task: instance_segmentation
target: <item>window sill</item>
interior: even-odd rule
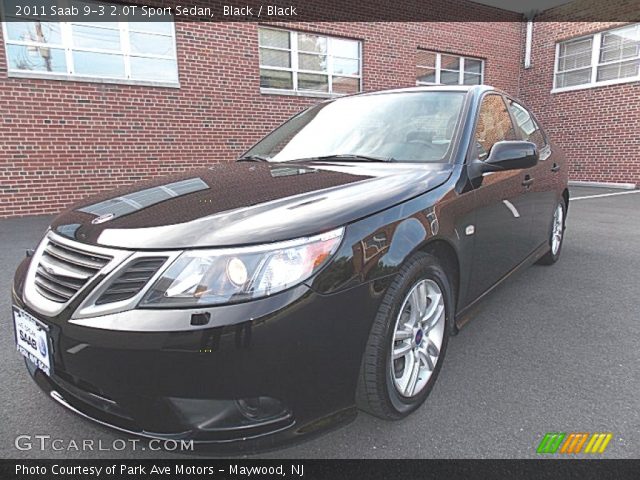
[[[330,93],[320,92],[287,90],[268,88],[260,88],[260,93],[268,95],[294,96],[299,97],[324,98],[336,98],[344,96],[346,94]]]
[[[77,82],[105,84],[115,84],[137,86],[157,87],[168,88],[180,88],[179,82],[165,82],[142,80],[130,80],[122,79],[72,75],[37,72],[7,71],[8,78],[17,78],[38,79]]]
[[[640,82],[640,77],[632,77],[630,78],[618,79],[593,83],[577,85],[569,87],[555,88],[551,90],[551,94],[582,90],[595,88],[629,83]]]

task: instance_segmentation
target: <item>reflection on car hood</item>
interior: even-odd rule
[[[57,233],[81,242],[118,248],[151,249],[228,246],[267,243],[310,235],[338,227],[385,209],[441,185],[450,175],[453,166],[446,164],[392,164],[335,162],[286,164],[241,162],[217,164],[210,168],[156,179],[107,193],[76,205],[55,219],[51,228]]]

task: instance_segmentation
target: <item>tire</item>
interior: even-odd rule
[[[551,265],[556,263],[560,257],[564,236],[567,207],[563,198],[554,209],[554,214],[551,220],[549,239],[549,251],[544,256],[539,259],[536,263],[540,265]],[[556,232],[555,227],[558,213],[561,215],[559,232]],[[556,245],[554,245],[554,237],[558,233],[560,235]]]
[[[418,408],[425,400],[433,387],[443,363],[453,320],[453,294],[450,281],[445,271],[434,256],[424,253],[416,253],[405,263],[385,294],[372,326],[361,365],[356,398],[358,408],[382,419],[393,420],[405,417]],[[393,355],[407,349],[412,349],[406,355],[394,360]],[[409,328],[412,318],[419,318],[425,322],[415,322],[413,329]],[[413,304],[425,296],[428,300],[414,308]],[[431,317],[426,317],[430,309],[435,309]],[[414,376],[416,360],[419,374]],[[411,385],[415,377],[416,381],[413,391]],[[442,332],[440,345],[437,344]],[[413,311],[420,313],[414,317]],[[435,350],[439,353],[434,357]],[[442,308],[442,314],[437,313]]]

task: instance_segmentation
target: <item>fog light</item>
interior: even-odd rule
[[[235,400],[199,399],[178,398],[172,397],[168,399],[187,428],[194,428],[205,434],[218,434],[230,438],[236,435],[234,431],[241,436],[246,435],[248,430],[261,429],[268,431],[275,425],[287,425],[293,421],[292,413],[282,402],[276,399],[262,396]]]
[[[242,399],[235,401],[241,414],[246,418],[253,421],[262,421],[267,420],[281,416],[286,410],[279,400],[269,397],[256,397],[252,398]]]

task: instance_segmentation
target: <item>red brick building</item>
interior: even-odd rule
[[[526,48],[527,24],[521,15],[458,0],[450,3],[496,20],[489,22],[382,22],[299,22],[259,24],[255,22],[179,22],[149,26],[119,23],[100,25],[16,23],[5,17],[0,45],[0,217],[56,212],[87,195],[146,178],[234,159],[261,136],[294,113],[323,98],[344,93],[410,86],[420,83],[488,83],[522,98],[536,113],[570,158],[572,180],[636,183],[640,180],[640,30],[635,23],[620,35],[619,24],[544,22],[544,12],[533,25],[530,48]]]
[[[561,145],[571,164],[570,177],[574,180],[640,184],[640,24],[625,25],[619,22],[603,22],[567,23],[542,21],[535,23],[531,54],[531,68],[521,70],[519,97],[533,109],[557,143]],[[561,50],[578,52],[568,56],[566,77],[572,75],[566,87],[561,87],[561,73],[557,73],[562,61]],[[618,45],[619,34],[628,35],[635,40]]]

